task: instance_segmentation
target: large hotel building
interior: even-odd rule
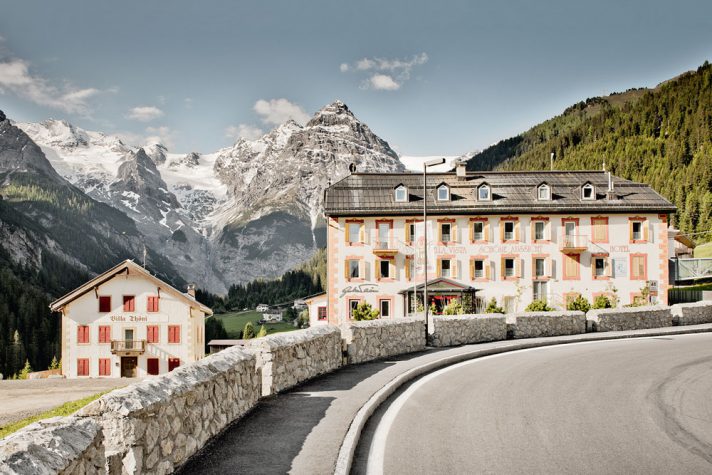
[[[591,301],[598,295],[607,295],[621,306],[645,299],[652,303],[667,303],[668,269],[668,217],[676,208],[647,185],[615,177],[604,171],[466,172],[462,163],[453,172],[429,174],[424,194],[422,173],[352,173],[325,190],[325,213],[327,222],[328,282],[325,322],[339,324],[348,321],[353,308],[364,300],[380,311],[381,318],[402,317],[422,308],[425,251],[428,259],[428,304],[438,312],[453,299],[458,299],[468,312],[481,312],[492,297],[508,312],[523,311],[532,300],[546,300],[551,307],[563,309],[569,300],[580,295]],[[423,223],[423,199],[427,199],[427,223]],[[423,231],[427,227],[428,247],[424,249]]]

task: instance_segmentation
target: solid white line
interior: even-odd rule
[[[378,425],[374,434],[368,453],[367,475],[384,475],[386,441],[396,417],[407,401],[416,391],[429,382],[445,373],[467,365],[498,357],[519,354],[525,352],[552,349],[561,349],[577,345],[618,342],[629,342],[659,338],[659,336],[652,336],[630,339],[589,341],[539,347],[510,351],[481,357],[465,361],[440,369],[421,378],[415,382],[391,403]],[[669,335],[673,336],[683,336],[681,335]]]

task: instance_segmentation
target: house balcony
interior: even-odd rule
[[[564,253],[574,254],[578,254],[582,253],[588,249],[589,243],[587,236],[579,235],[562,235],[561,238],[559,248]]]
[[[146,349],[146,340],[111,340],[111,353],[120,356],[137,356],[143,354]]]
[[[373,247],[373,254],[380,256],[392,256],[396,255],[399,251],[395,241],[393,240],[389,240],[387,241],[378,241],[374,242]]]

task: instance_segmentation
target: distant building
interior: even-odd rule
[[[328,324],[327,311],[327,292],[322,292],[306,298],[304,299],[309,311],[309,326],[325,325]]]
[[[241,339],[216,339],[208,342],[209,353],[213,354],[228,348],[235,346],[245,347],[247,340]]]
[[[281,322],[283,319],[282,311],[278,309],[272,309],[262,313],[264,322],[274,323],[275,322]]]
[[[270,309],[270,306],[266,304],[260,304],[256,307],[256,311],[259,312],[264,312]]]
[[[211,309],[195,300],[193,286],[183,293],[154,276],[133,261],[127,260],[100,275],[50,304],[51,311],[61,312],[62,372],[67,378],[86,377],[139,377],[166,373],[181,365],[204,357],[205,334],[204,321],[206,315],[212,315]]]

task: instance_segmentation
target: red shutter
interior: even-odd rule
[[[101,325],[103,326],[99,326],[99,343],[109,343],[111,339],[111,331],[110,326],[106,325]]]
[[[180,343],[181,336],[180,333],[180,326],[178,325],[169,325],[168,330],[168,343]]]
[[[157,358],[148,358],[147,361],[147,371],[149,375],[158,375],[159,373],[159,359]]]
[[[80,343],[89,343],[89,327],[86,325],[81,325],[77,327],[78,334],[77,332],[77,342]]]
[[[99,375],[102,376],[110,376],[111,374],[111,362],[110,358],[100,358],[99,361]]]
[[[147,339],[148,343],[158,343],[159,341],[159,327],[156,325],[151,325],[147,327]]]
[[[104,313],[110,312],[111,310],[111,297],[109,296],[100,296],[99,299],[99,312]]]
[[[77,375],[80,376],[88,376],[89,374],[89,360],[85,358],[81,358],[77,359]]]
[[[149,296],[147,302],[147,311],[150,312],[158,312],[159,310],[159,297],[157,296]]]
[[[133,296],[123,296],[123,311],[126,312],[134,312],[135,310],[135,297]]]
[[[327,318],[327,311],[326,307],[322,306],[318,307],[318,320],[326,320]]]
[[[180,366],[180,360],[177,358],[169,358],[168,363],[168,370],[171,371],[176,368]]]

